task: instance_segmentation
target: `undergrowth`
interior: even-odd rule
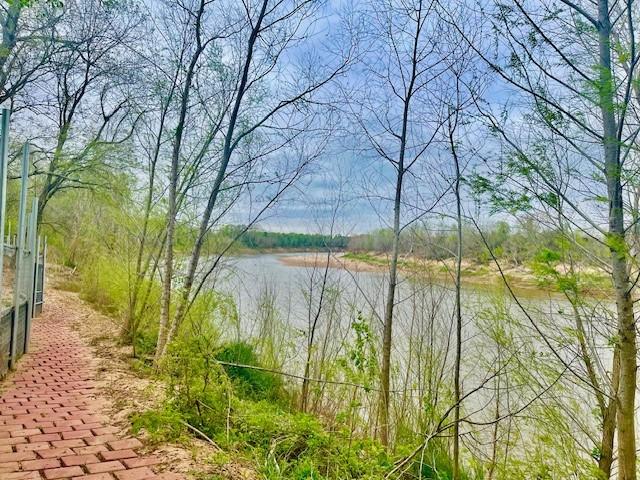
[[[173,345],[162,371],[168,387],[168,399],[162,408],[136,415],[132,418],[135,434],[144,428],[154,441],[175,441],[189,432],[188,425],[194,427],[216,443],[224,451],[253,464],[262,477],[269,480],[380,479],[392,468],[394,459],[401,457],[408,452],[407,447],[400,446],[391,454],[375,440],[354,435],[347,419],[328,428],[318,417],[300,412],[291,407],[290,394],[279,376],[270,372],[234,366],[221,366],[217,360],[244,365],[261,366],[254,348],[247,342],[216,343],[206,333],[200,332],[198,337],[184,336]],[[436,443],[423,455],[422,479],[451,479],[451,463],[445,451]],[[416,464],[403,478],[415,478],[418,468]],[[215,329],[210,329],[208,333],[215,337]]]
[[[264,367],[255,345],[246,341],[228,341],[217,329],[228,330],[237,320],[235,310],[224,297],[210,292],[200,298],[193,308],[158,372],[151,366],[150,359],[155,347],[157,306],[151,302],[134,340],[138,357],[133,367],[148,376],[158,375],[167,386],[167,399],[161,407],[132,415],[132,433],[146,432],[151,443],[179,442],[195,434],[192,426],[213,441],[224,453],[211,459],[212,464],[228,462],[230,458],[252,466],[264,480],[278,480],[381,479],[393,467],[394,461],[407,454],[419,439],[406,445],[397,445],[391,453],[378,442],[365,434],[354,432],[350,405],[328,425],[322,418],[296,410],[297,401],[290,386],[284,383],[282,377],[270,371],[239,366]],[[64,286],[77,292],[100,311],[114,317],[124,318],[127,314],[129,284],[126,269],[105,257],[97,260],[89,267],[78,270],[74,278],[65,280]],[[417,478],[421,469],[423,479],[447,480],[451,478],[451,463],[445,443],[433,442],[421,457],[421,461],[411,466],[402,478]]]

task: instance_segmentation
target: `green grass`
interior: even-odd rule
[[[382,266],[386,266],[389,264],[386,260],[367,253],[348,252],[343,255],[343,258],[350,260],[359,261],[370,264],[375,265]]]
[[[224,370],[233,383],[237,393],[242,397],[256,400],[265,399],[276,402],[283,398],[284,392],[282,380],[280,377],[267,372],[255,369],[223,365]],[[247,342],[235,342],[226,345],[216,354],[215,358],[219,361],[244,365],[261,366],[254,349]]]

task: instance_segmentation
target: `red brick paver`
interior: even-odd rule
[[[16,375],[9,381],[0,399],[0,480],[50,480],[67,479],[108,480],[183,479],[180,475],[154,473],[153,469],[162,463],[159,457],[139,455],[137,450],[143,445],[135,438],[118,438],[117,430],[100,411],[101,399],[95,383],[95,371],[90,350],[66,321],[50,314],[33,321],[33,351],[20,362]]]

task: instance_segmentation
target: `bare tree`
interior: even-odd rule
[[[380,380],[381,390],[379,412],[379,438],[387,446],[391,439],[389,414],[390,406],[390,384],[392,343],[401,232],[414,221],[432,209],[437,201],[438,194],[420,206],[405,202],[405,196],[410,189],[407,185],[407,177],[416,178],[426,171],[426,160],[444,120],[441,105],[431,99],[431,94],[443,85],[438,81],[447,69],[447,53],[436,40],[440,29],[434,14],[435,3],[430,1],[400,2],[390,0],[367,5],[364,15],[371,28],[368,39],[372,50],[363,58],[367,84],[355,86],[355,92],[349,92],[351,112],[360,126],[364,142],[370,146],[369,153],[390,166],[393,175],[392,216],[390,227],[393,232],[383,321],[382,356]]]
[[[142,228],[137,232],[138,242],[129,303],[129,311],[123,329],[124,338],[131,341],[135,350],[136,343],[135,339],[141,318],[141,314],[146,308],[153,284],[157,277],[160,261],[167,239],[166,229],[161,227],[152,228],[154,215],[161,216],[158,206],[163,197],[162,184],[158,176],[162,166],[163,155],[172,138],[168,131],[178,105],[177,97],[181,94],[180,88],[183,77],[183,64],[191,39],[186,35],[179,38],[177,49],[167,58],[161,54],[164,44],[158,41],[146,46],[145,50],[136,53],[145,74],[141,82],[143,93],[136,96],[138,104],[137,110],[144,113],[134,133],[133,141],[137,154],[146,159],[145,165],[141,165],[146,184],[146,192],[142,201],[143,207]],[[153,39],[154,23],[149,21],[145,25],[147,34]]]
[[[161,356],[168,336],[167,329],[169,321],[174,263],[174,239],[177,216],[179,170],[186,123],[196,71],[201,58],[207,49],[219,36],[215,35],[203,38],[203,25],[206,7],[212,2],[202,0],[192,5],[190,9],[184,7],[183,17],[187,32],[186,37],[183,41],[186,45],[180,50],[181,54],[180,61],[187,62],[187,68],[181,85],[178,117],[172,141],[173,145],[170,164],[168,202],[166,226],[166,245],[164,259],[164,272],[158,340],[158,347],[156,351],[156,362]],[[182,58],[183,50],[187,51]]]
[[[454,188],[456,215],[456,238],[457,242],[455,272],[455,320],[456,342],[454,369],[454,401],[455,405],[454,412],[453,440],[454,444],[453,451],[453,479],[458,480],[460,476],[460,427],[462,390],[461,379],[461,371],[463,334],[462,301],[461,297],[462,281],[463,233],[462,195],[461,190],[462,172],[458,150],[457,141],[455,137],[460,117],[460,103],[458,94],[453,114],[448,116],[447,129],[449,146],[454,166]]]
[[[335,193],[333,199],[324,199],[323,205],[315,205],[320,211],[326,214],[326,207],[330,209],[328,221],[328,231],[324,232],[321,219],[317,220],[320,232],[324,233],[326,253],[317,255],[310,270],[308,282],[305,289],[305,296],[308,303],[306,354],[301,392],[300,409],[304,412],[308,411],[309,401],[310,378],[316,346],[316,342],[320,329],[321,318],[325,315],[331,319],[332,312],[330,311],[336,303],[331,301],[331,285],[330,270],[333,252],[331,243],[337,233],[339,214],[344,202],[343,191],[343,185],[341,179],[337,179]]]

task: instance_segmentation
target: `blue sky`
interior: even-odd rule
[[[392,198],[395,179],[395,172],[391,165],[374,151],[370,143],[364,136],[359,121],[371,127],[392,157],[396,158],[397,142],[377,121],[376,114],[389,105],[384,100],[390,100],[391,124],[398,125],[402,106],[393,95],[389,86],[376,81],[376,73],[385,73],[386,66],[393,64],[391,55],[379,41],[377,32],[366,31],[361,40],[362,62],[354,64],[346,76],[340,79],[340,86],[332,86],[332,94],[345,95],[346,101],[352,91],[367,96],[371,108],[365,111],[366,118],[360,118],[343,102],[339,130],[329,141],[325,152],[308,170],[305,176],[287,193],[279,204],[264,214],[258,226],[268,230],[314,232],[326,230],[336,204],[336,196],[341,192],[337,230],[345,234],[360,233],[389,225],[392,217]],[[420,215],[420,209],[432,205],[436,197],[446,190],[451,178],[451,159],[442,137],[427,151],[408,176],[405,191],[410,206],[404,208],[403,220],[407,221]],[[419,149],[421,142],[433,132],[433,125],[423,119],[434,112],[431,102],[436,103],[448,94],[449,80],[439,79],[425,89],[414,101],[410,130],[411,143],[408,154]],[[334,0],[327,3],[324,18],[318,22],[312,41],[294,54],[304,57],[309,52],[320,55],[323,48],[330,48],[342,21],[338,11],[345,8],[353,8],[357,3]],[[492,84],[486,90],[486,99],[497,106],[513,99],[514,92],[492,77]],[[247,223],[258,202],[250,209],[245,201],[243,206],[235,210],[229,220],[233,223]],[[463,141],[475,145],[487,141],[482,132],[466,132]],[[445,197],[436,213],[424,218],[442,221],[441,214],[449,211],[451,198]],[[401,85],[400,75],[396,71],[391,73],[395,85]],[[468,172],[473,168],[474,158],[465,157]],[[409,55],[409,40],[400,54]],[[425,40],[425,48],[431,40],[428,36]],[[408,66],[402,63],[405,74]],[[429,64],[430,56],[424,61]]]

